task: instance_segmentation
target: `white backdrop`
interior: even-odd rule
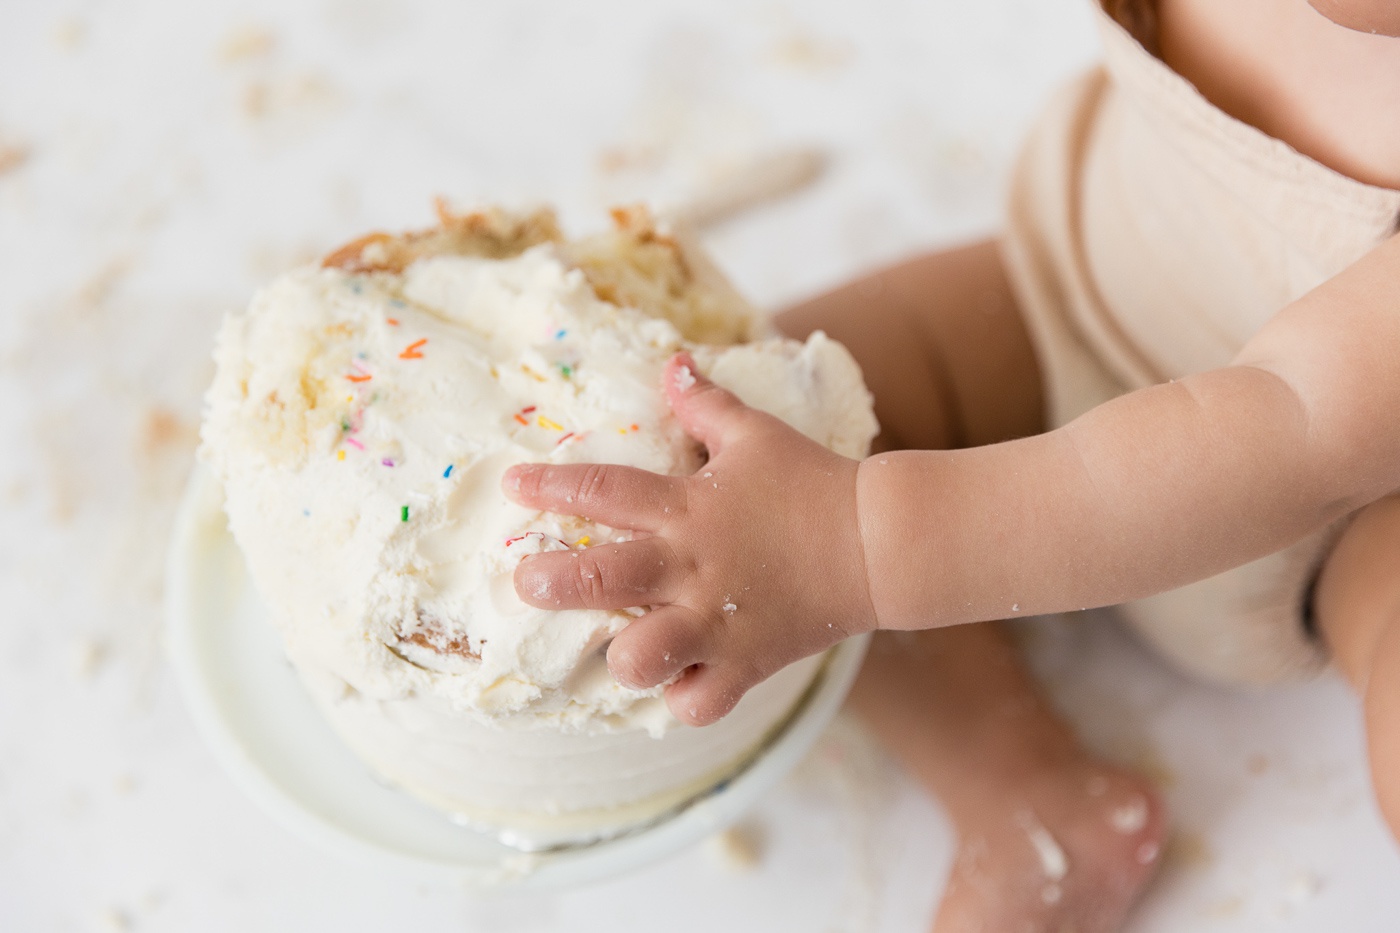
[[[688,198],[749,158],[796,146],[824,151],[831,168],[811,190],[709,232],[718,260],[759,303],[779,305],[916,250],[995,229],[1002,180],[1019,136],[1055,81],[1094,59],[1094,40],[1084,0],[875,0],[857,3],[732,0],[470,0],[245,0],[0,3],[0,606],[0,901],[0,931],[362,931],[913,931],[923,929],[950,859],[952,838],[940,813],[846,722],[744,826],[762,845],[752,866],[702,846],[631,877],[559,894],[472,899],[462,891],[382,874],[311,850],[240,797],[196,737],[161,652],[160,567],[174,499],[189,465],[213,328],[267,277],[369,228],[426,224],[431,200],[557,203],[574,231],[601,224],[608,203]],[[1029,637],[1036,663],[1090,742],[1162,780],[1180,827],[1161,878],[1134,920],[1133,931],[1393,930],[1400,907],[1400,860],[1369,799],[1355,705],[1336,679],[1257,695],[1216,690],[1180,679],[1098,617],[1040,623]]]

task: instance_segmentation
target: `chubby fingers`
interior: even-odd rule
[[[507,496],[519,504],[546,511],[585,516],[610,527],[650,532],[659,531],[671,516],[683,510],[685,499],[683,480],[623,465],[594,464],[519,464],[507,470],[501,483]]]
[[[637,689],[648,689],[670,680],[690,667],[703,661],[709,656],[714,634],[713,623],[688,607],[681,605],[667,605],[654,610],[629,623],[611,642],[607,655],[609,668],[616,680],[623,685]]]
[[[686,568],[671,546],[662,538],[647,538],[638,541],[601,545],[580,550],[552,551],[529,556],[522,560],[514,572],[514,583],[517,594],[527,604],[544,609],[597,609],[612,610],[669,603],[675,599],[687,574]]]
[[[641,690],[672,681],[665,690],[667,706],[678,720],[697,727],[712,724],[727,715],[751,687],[761,681],[769,673],[751,658],[730,658],[719,663],[727,638],[722,621],[686,606],[673,604],[661,607],[631,622],[610,644],[607,657],[610,670],[619,684]]]
[[[665,696],[668,708],[678,720],[696,726],[711,725],[730,713],[750,688],[765,678],[760,672],[742,665],[717,666],[701,664],[689,669],[674,683],[666,687]]]
[[[742,430],[746,420],[754,412],[732,393],[717,385],[699,371],[692,357],[687,353],[678,353],[668,362],[663,373],[663,388],[669,404],[686,432],[705,445],[712,457],[718,454],[726,442]]]

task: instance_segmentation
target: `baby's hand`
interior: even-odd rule
[[[712,724],[730,711],[746,691],[786,665],[875,626],[858,523],[856,493],[857,462],[832,453],[774,417],[748,407],[698,373],[687,354],[671,359],[663,375],[667,399],[685,430],[707,447],[710,461],[691,477],[664,476],[621,465],[521,465],[508,470],[503,483],[508,496],[524,506],[584,516],[608,526],[638,532],[637,540],[565,552],[548,552],[524,558],[514,574],[517,593],[529,604],[546,609],[651,607],[612,640],[607,663],[619,683],[645,689],[681,676],[665,690],[668,706],[677,718],[696,725]]]

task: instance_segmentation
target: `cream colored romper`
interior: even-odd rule
[[[1219,110],[1101,11],[1105,63],[1062,89],[1030,136],[1014,174],[1004,248],[1006,262],[1045,376],[1051,426],[1058,426],[1124,392],[1228,364],[1256,330],[1277,311],[1354,262],[1395,231],[1400,220],[1400,192],[1366,185],[1339,174]],[[1302,619],[1311,581],[1337,530],[1334,526],[1273,555],[1203,581],[1120,607],[1133,628],[1182,666],[1209,679],[1262,684],[1313,672],[1326,658]]]

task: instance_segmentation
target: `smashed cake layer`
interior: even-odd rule
[[[552,209],[515,214],[496,208],[456,214],[441,198],[435,204],[439,222],[437,227],[398,234],[375,232],[345,244],[322,259],[321,266],[356,273],[399,273],[419,259],[450,255],[506,259],[544,242],[557,245],[561,259],[583,272],[599,300],[637,309],[672,322],[688,341],[725,345],[753,339],[758,333],[757,315],[693,244],[683,245],[689,234],[664,229],[644,205],[612,209],[613,230],[571,241],[565,241]]]

